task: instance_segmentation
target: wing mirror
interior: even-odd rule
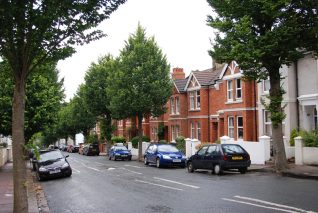
[[[65,158],[68,158],[69,156],[70,155],[66,155]]]

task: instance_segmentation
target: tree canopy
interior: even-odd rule
[[[283,92],[281,86],[281,77],[279,69],[285,64],[288,65],[303,56],[304,51],[318,51],[318,2],[309,0],[302,1],[282,0],[260,0],[256,1],[252,0],[208,0],[208,2],[213,9],[214,15],[208,16],[208,24],[216,30],[217,34],[210,55],[219,62],[228,62],[235,59],[240,65],[246,78],[260,80],[270,77],[270,94],[269,98],[270,102],[267,108],[271,113],[271,118],[273,126],[272,136],[274,144],[276,170],[280,171],[287,168],[287,164],[282,134],[282,121],[285,117],[282,106]]]
[[[135,33],[136,34],[131,35],[125,43],[125,47],[121,51],[118,61],[118,67],[115,72],[111,74],[110,81],[111,83],[108,92],[111,98],[110,107],[113,117],[117,119],[121,119],[136,116],[138,117],[138,130],[140,141],[142,134],[142,120],[145,115],[152,115],[157,116],[165,112],[165,105],[172,92],[172,81],[169,76],[170,65],[168,63],[166,58],[156,43],[154,37],[147,38],[145,30],[139,24]],[[139,156],[141,156],[141,144],[139,147]]]

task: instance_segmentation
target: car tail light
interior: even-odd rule
[[[224,155],[223,158],[224,161],[227,161],[228,160],[228,156],[226,155]]]

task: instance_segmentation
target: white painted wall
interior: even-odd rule
[[[9,148],[0,148],[0,167],[1,167],[9,161],[12,161],[12,147],[10,146],[7,147]]]
[[[295,138],[295,164],[297,165],[301,165],[305,164],[310,165],[318,165],[318,148],[316,147],[304,147],[304,144],[301,136]]]

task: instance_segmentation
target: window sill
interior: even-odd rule
[[[232,104],[243,103],[243,100],[237,100],[235,101],[228,101],[224,103],[226,104]]]
[[[201,110],[202,109],[191,109],[188,111],[193,112],[197,112]]]

